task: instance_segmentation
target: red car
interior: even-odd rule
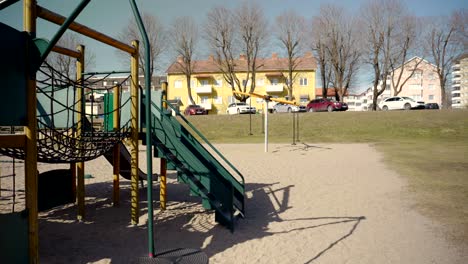
[[[199,105],[188,105],[184,111],[184,115],[207,115],[208,113],[208,111],[204,108]]]
[[[308,103],[306,108],[308,112],[329,111],[327,112],[338,111],[344,111],[348,110],[348,105],[346,104],[347,103],[334,101],[326,98],[318,98],[320,99],[315,99],[311,101]]]

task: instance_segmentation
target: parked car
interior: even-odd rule
[[[277,104],[273,106],[273,111],[274,113],[287,112],[305,112],[306,110],[306,106],[300,105],[300,106],[288,104],[282,103],[277,103]]]
[[[425,104],[425,109],[439,109],[439,105],[436,103],[429,103]]]
[[[240,114],[251,113],[255,114],[256,112],[256,108],[250,106],[244,102],[239,102],[237,103],[233,103],[229,104],[226,112],[228,113],[226,114]]]
[[[385,111],[390,110],[401,110],[420,109],[424,109],[425,107],[423,102],[418,102],[411,98],[402,96],[393,96],[395,97],[390,97],[384,100],[379,103],[379,107],[380,109]]]
[[[348,106],[347,104],[343,102],[339,102],[326,98],[318,98],[320,99],[315,99],[310,101],[307,105],[306,107],[306,111],[311,112],[326,111],[330,112],[335,111],[344,111],[348,110]]]
[[[188,105],[184,111],[184,115],[207,115],[208,113],[208,111],[204,108],[199,105]]]

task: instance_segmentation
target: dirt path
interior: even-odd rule
[[[362,144],[270,145],[268,154],[262,144],[230,145],[216,145],[234,165],[242,172],[246,179],[246,218],[238,220],[234,234],[214,222],[214,214],[203,209],[196,198],[189,196],[188,186],[176,183],[174,174],[170,175],[168,195],[169,202],[168,211],[156,212],[155,233],[157,249],[182,247],[202,249],[210,258],[210,263],[422,263],[466,263],[468,252],[450,246],[441,232],[440,224],[433,222],[410,209],[410,197],[405,191],[405,180],[381,163],[382,155],[369,145]],[[129,181],[121,180],[123,204],[117,208],[111,206],[111,167],[103,158],[87,163],[87,172],[93,175],[94,179],[87,179],[87,220],[82,223],[75,222],[75,207],[58,208],[41,214],[40,225],[40,254],[42,263],[130,263],[147,253],[146,206],[146,189],[140,190],[141,196],[140,206],[142,213],[139,227],[129,226]],[[143,155],[140,167],[145,168]],[[157,185],[155,194],[160,193]]]

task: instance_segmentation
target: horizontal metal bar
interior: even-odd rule
[[[70,24],[69,29],[77,32],[91,38],[104,43],[131,54],[133,54],[137,51],[131,46],[117,40],[104,34],[78,23],[74,22]],[[43,19],[61,26],[65,22],[66,18],[47,9],[41,6],[37,6],[37,16]]]
[[[24,134],[13,134],[11,135],[0,135],[0,148],[24,148],[26,144],[26,135]]]
[[[86,72],[82,74],[85,75],[100,75],[107,74],[105,75],[110,74],[128,74],[132,72],[128,71],[105,71],[103,72]]]
[[[52,49],[54,52],[69,56],[77,59],[80,58],[81,55],[80,52],[63,47],[55,45]]]

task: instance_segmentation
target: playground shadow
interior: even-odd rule
[[[283,145],[275,147],[275,148],[272,152],[272,153],[276,153],[280,152],[284,150],[304,152],[308,151],[317,150],[332,150],[332,148],[327,146],[310,144],[309,143],[301,142],[297,141],[295,144]]]
[[[214,222],[214,211],[202,209],[199,197],[189,196],[189,186],[172,181],[168,183],[167,210],[159,211],[159,184],[154,184],[155,213],[154,218],[154,236],[156,252],[174,248],[199,248],[211,258],[230,249],[255,241],[276,240],[280,243],[285,243],[285,236],[292,235],[296,236],[308,231],[322,228],[339,227],[345,230],[333,238],[328,238],[321,246],[302,253],[300,263],[311,263],[328,253],[338,244],[352,235],[365,217],[333,216],[315,216],[287,219],[281,216],[289,210],[293,209],[289,203],[290,193],[294,185],[282,186],[278,183],[254,183],[246,184],[246,218],[237,220],[233,234],[226,228]],[[121,181],[121,204],[117,207],[112,207],[112,184],[108,182],[86,185],[87,193],[85,220],[79,223],[76,219],[76,208],[73,204],[57,207],[41,214],[39,226],[40,242],[40,259],[42,263],[86,263],[106,260],[115,263],[136,263],[138,258],[148,255],[148,231],[145,218],[147,213],[146,188],[139,189],[140,223],[136,226],[130,225],[130,182]],[[238,257],[247,258],[252,257],[252,262],[256,262],[254,256],[248,256],[253,252],[247,253],[240,250]]]

